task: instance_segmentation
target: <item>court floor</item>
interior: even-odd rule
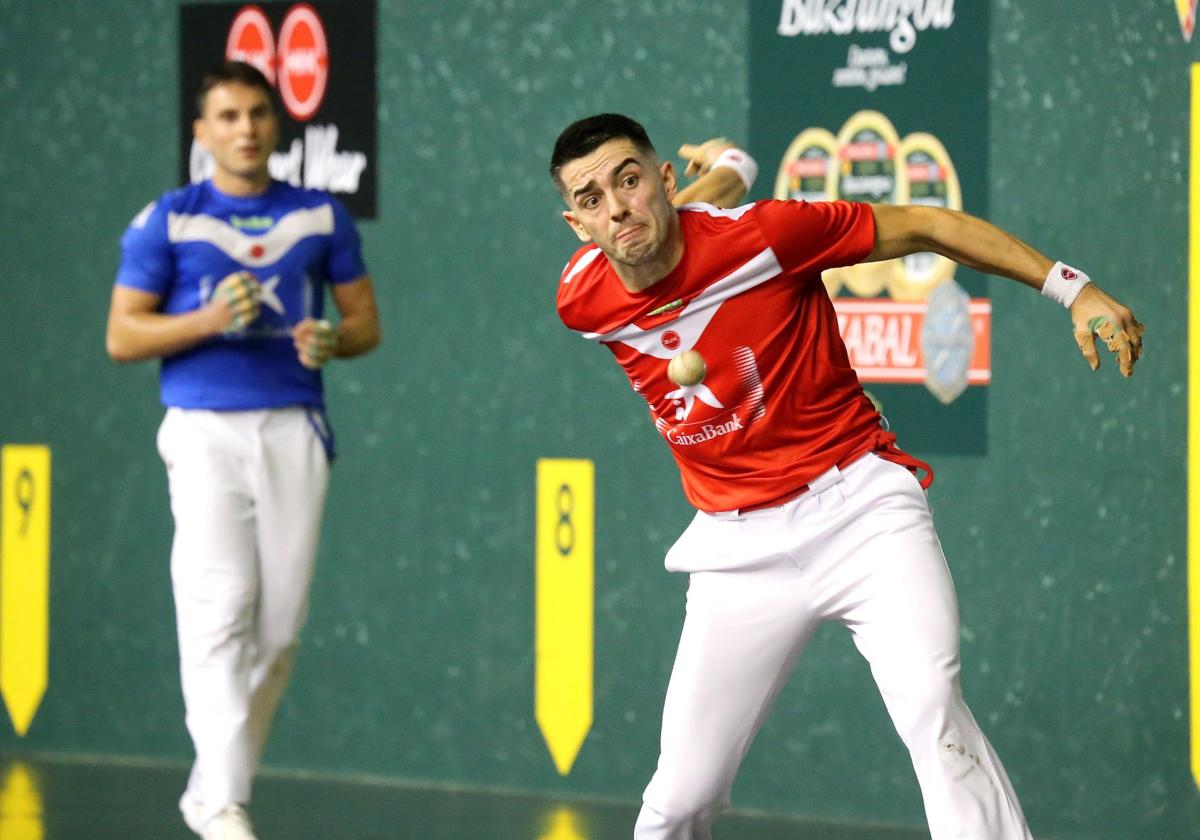
[[[256,782],[253,815],[259,840],[560,840],[594,840],[631,837],[637,803],[570,800],[520,794],[424,787],[373,779],[316,778],[267,771]],[[187,774],[183,765],[123,762],[115,764],[43,755],[29,756],[0,755],[0,839],[14,840],[196,840],[180,820],[174,804]],[[716,824],[715,836],[720,840],[919,840],[929,835],[909,829],[851,827],[732,813]]]

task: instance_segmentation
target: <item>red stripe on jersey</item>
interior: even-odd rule
[[[579,250],[568,264],[558,291],[558,311],[566,326],[607,346],[648,404],[657,429],[672,448],[689,502],[701,510],[718,511],[752,507],[794,494],[821,473],[869,451],[894,449],[894,436],[885,433],[848,360],[832,304],[819,278],[824,269],[860,262],[874,246],[874,216],[868,204],[765,201],[728,211],[692,204],[679,210],[686,250],[674,271],[643,292],[629,292],[593,245]],[[706,359],[707,376],[697,385],[679,387],[666,378],[667,363],[674,355],[693,348]]]

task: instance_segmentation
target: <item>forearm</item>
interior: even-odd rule
[[[960,212],[929,207],[876,205],[876,246],[870,259],[876,260],[893,258],[924,251],[937,253],[971,269],[1016,280],[1035,289],[1040,289],[1053,261],[1026,243],[986,221]]]
[[[673,203],[677,206],[692,202],[701,202],[727,208],[736,206],[747,194],[746,185],[736,171],[725,166],[711,170],[677,193]]]
[[[345,316],[337,326],[337,342],[334,356],[341,358],[350,358],[362,355],[373,349],[379,344],[381,333],[377,314],[372,310],[371,312],[353,313]]]
[[[146,311],[115,313],[109,320],[106,338],[106,349],[111,358],[118,362],[131,362],[166,356],[183,351],[220,333],[221,329],[219,318],[209,307],[180,314],[166,314]]]

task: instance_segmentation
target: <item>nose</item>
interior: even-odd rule
[[[629,216],[630,212],[629,208],[618,193],[614,193],[609,196],[610,217],[613,221],[618,222],[622,221]]]

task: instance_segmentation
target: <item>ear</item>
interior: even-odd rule
[[[202,118],[198,118],[193,121],[193,133],[194,137],[201,147],[207,150],[211,150],[207,140],[207,135],[205,122]]]
[[[592,237],[574,215],[569,211],[563,211],[562,216],[564,220],[575,233],[582,242],[592,242]]]
[[[660,172],[668,200],[673,201],[677,192],[677,178],[672,164],[669,160],[660,165]]]

